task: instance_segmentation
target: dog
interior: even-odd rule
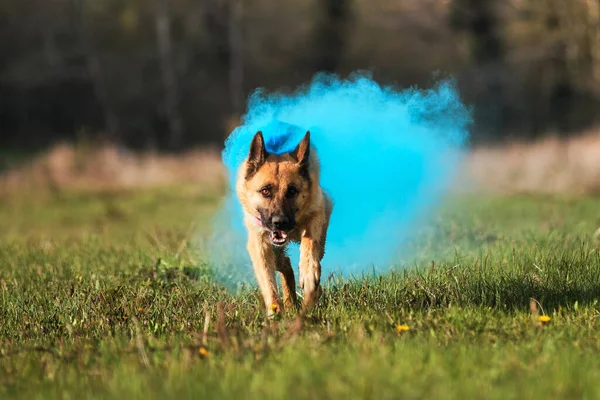
[[[236,192],[244,212],[244,223],[248,232],[247,249],[251,259],[258,284],[261,290],[268,316],[297,306],[295,277],[290,260],[286,253],[286,245],[291,241],[300,243],[299,282],[304,294],[302,305],[304,312],[315,305],[321,294],[321,261],[324,255],[327,231],[333,206],[332,200],[320,185],[320,165],[315,148],[310,145],[310,131],[307,131],[304,137],[293,151],[281,154],[271,154],[267,152],[262,132],[258,131],[253,137],[247,157],[239,168],[236,183]],[[276,280],[276,270],[280,275],[283,292],[283,302],[280,296]]]

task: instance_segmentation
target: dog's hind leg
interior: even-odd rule
[[[283,293],[283,304],[288,309],[293,309],[296,305],[296,286],[294,272],[289,257],[282,251],[276,253],[277,270],[280,275]]]

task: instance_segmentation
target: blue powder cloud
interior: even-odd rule
[[[453,81],[445,81],[428,90],[411,89],[398,91],[391,87],[382,87],[365,74],[357,74],[344,81],[331,75],[319,74],[309,84],[298,89],[292,94],[270,93],[259,89],[249,98],[248,109],[242,124],[230,134],[223,152],[223,161],[229,173],[230,191],[214,220],[212,235],[206,242],[205,250],[220,281],[229,285],[253,280],[253,270],[245,248],[246,232],[242,222],[242,212],[234,190],[237,171],[247,155],[252,136],[262,129],[268,151],[276,153],[291,151],[299,142],[307,130],[311,130],[311,141],[321,159],[321,185],[333,198],[334,208],[328,233],[326,251],[322,264],[324,278],[332,271],[346,277],[363,273],[386,272],[402,258],[402,245],[439,202],[458,169],[464,153],[471,117],[470,110],[461,102]],[[297,268],[298,252],[297,245],[289,250],[293,265]]]

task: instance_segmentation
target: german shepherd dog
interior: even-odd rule
[[[248,156],[239,169],[236,184],[236,191],[244,211],[244,222],[248,232],[247,247],[264,300],[268,316],[296,306],[296,287],[294,273],[289,258],[286,253],[286,245],[291,241],[300,243],[299,282],[304,293],[302,310],[306,310],[316,303],[320,295],[321,262],[324,253],[327,231],[333,204],[331,200],[321,187],[319,177],[320,166],[315,150],[310,144],[310,132],[306,132],[305,136],[292,152],[281,154],[271,154],[267,152],[262,132],[258,131],[251,142]],[[280,297],[277,285],[275,271],[280,274],[283,292],[283,302]]]

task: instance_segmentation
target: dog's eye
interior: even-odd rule
[[[260,193],[265,197],[270,197],[271,193],[271,188],[269,187],[265,187],[261,189]]]
[[[291,198],[296,196],[299,192],[297,188],[293,186],[290,186],[288,189],[286,194],[288,198]]]

